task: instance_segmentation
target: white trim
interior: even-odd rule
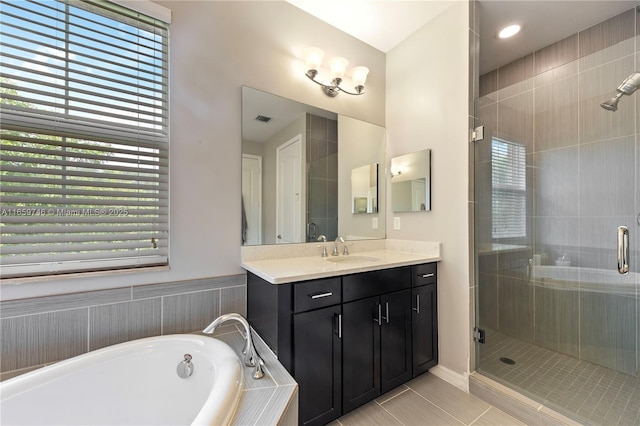
[[[258,197],[259,213],[257,219],[257,224],[255,224],[258,229],[258,240],[254,244],[261,245],[263,232],[262,225],[262,211],[263,205],[262,196],[263,184],[262,186],[263,161],[263,157],[260,155],[256,155],[242,153],[242,160],[247,159],[256,160],[258,164],[258,188],[257,186]],[[244,173],[244,162],[242,166]],[[245,206],[245,215],[246,213],[246,204]]]
[[[463,373],[461,374],[440,365],[436,365],[436,366],[430,369],[429,372],[462,390],[469,393],[469,376],[468,372]]]
[[[129,9],[146,15],[170,24],[171,23],[172,13],[171,9],[165,7],[153,2],[146,0],[109,0],[113,3],[125,7]]]
[[[283,242],[277,236],[283,234],[282,213],[280,206],[282,189],[282,185],[280,177],[281,171],[280,161],[281,151],[293,145],[298,145],[299,149],[297,160],[300,167],[302,167],[303,161],[303,152],[302,133],[298,134],[276,148],[276,239],[275,244]],[[302,177],[298,183],[299,187],[299,199],[296,211],[298,220],[300,226],[295,231],[297,241],[290,241],[286,243],[296,242],[300,243],[305,242],[306,239],[304,230],[305,216],[306,211],[302,192],[304,187]],[[297,178],[298,176],[293,177]]]

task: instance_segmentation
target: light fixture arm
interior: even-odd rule
[[[344,89],[340,86],[343,78],[334,78],[330,85],[324,84],[317,80],[316,78],[318,71],[314,69],[309,69],[305,75],[312,81],[317,84],[321,86],[323,91],[327,96],[332,97],[337,96],[338,92],[341,91],[350,95],[360,95],[364,94],[363,90],[364,86],[360,85],[355,87],[356,93],[351,92]]]

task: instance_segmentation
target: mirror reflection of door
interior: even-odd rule
[[[242,245],[253,245],[262,244],[262,157],[254,155],[244,154],[242,156],[242,225]]]
[[[301,138],[299,134],[277,148],[276,173],[277,184],[276,193],[277,200],[276,207],[276,243],[287,243],[304,242],[303,227],[303,207],[301,192],[302,177],[300,172],[302,159]]]
[[[412,211],[424,211],[426,208],[426,188],[425,179],[423,178],[421,179],[415,179],[411,181],[412,195]]]

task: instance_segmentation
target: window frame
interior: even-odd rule
[[[13,161],[16,176],[11,183],[4,170],[0,178],[2,186],[1,213],[3,240],[0,244],[2,267],[1,279],[6,279],[163,266],[168,265],[169,243],[169,92],[168,59],[170,10],[149,2],[129,2],[137,9],[146,9],[164,17],[159,20],[118,4],[101,0],[63,0],[54,2],[32,2],[51,13],[48,26],[62,15],[53,15],[53,8],[63,8],[66,27],[55,34],[67,34],[64,45],[55,49],[64,52],[64,78],[37,86],[29,77],[16,78],[20,84],[3,79],[0,108],[3,148],[10,147],[3,155],[3,166]],[[123,33],[103,34],[95,31],[73,44],[70,40],[71,10],[79,22],[91,16],[112,26],[137,30],[138,46],[137,64],[139,77],[145,62],[139,58],[151,50],[143,46],[145,32],[150,28],[158,27],[152,38],[154,50],[151,69],[161,69],[159,89],[149,90],[156,101],[146,105],[133,100],[136,94],[116,95],[113,87],[104,90],[105,96],[88,103],[94,109],[94,115],[69,105],[69,91],[54,97],[52,87],[60,80],[70,87],[72,47],[85,43],[99,43],[104,49],[108,37],[115,38]],[[39,109],[20,103],[27,99],[48,99],[47,95],[56,102],[64,102],[68,107],[61,113],[55,109]],[[118,248],[96,249],[96,228],[106,229],[108,224],[114,227],[103,231]],[[66,201],[75,200],[58,206],[41,203],[29,204],[29,200],[43,201],[46,195],[58,195]],[[142,230],[144,223],[154,224],[153,237],[141,247],[139,242],[147,239]],[[36,39],[44,34],[33,20],[28,24]],[[117,223],[129,215],[131,231],[124,232],[125,226]],[[2,65],[17,70],[16,64],[8,65],[11,58],[3,53]],[[140,99],[145,98],[142,85],[132,85]],[[53,181],[72,178],[74,172],[78,180],[52,185]],[[61,240],[75,232],[74,238],[88,244],[81,248],[79,241]],[[76,92],[95,97],[97,92],[84,89]],[[118,173],[136,175],[137,179],[129,181]],[[85,231],[72,228],[75,221],[83,224]],[[40,252],[35,248],[47,242],[52,244]],[[142,201],[130,200],[153,200],[154,206],[144,206]],[[18,4],[12,15],[16,17],[24,6]],[[55,173],[46,169],[47,165],[60,168]],[[113,53],[125,48],[112,44]],[[29,155],[42,155],[40,159],[28,158]],[[143,176],[151,183],[145,187]],[[147,114],[152,119],[139,120]],[[37,260],[30,263],[28,254]],[[45,228],[36,230],[36,223]]]

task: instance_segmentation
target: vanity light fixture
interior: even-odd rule
[[[305,75],[311,80],[320,86],[325,94],[330,97],[335,97],[340,91],[352,95],[359,95],[363,94],[364,85],[369,71],[368,67],[362,66],[354,67],[351,71],[352,80],[355,87],[355,93],[346,90],[340,87],[348,65],[348,60],[341,57],[332,58],[329,62],[329,67],[332,80],[330,83],[324,83],[316,79],[325,54],[321,49],[314,47],[310,47],[305,50],[305,60],[307,71]]]

